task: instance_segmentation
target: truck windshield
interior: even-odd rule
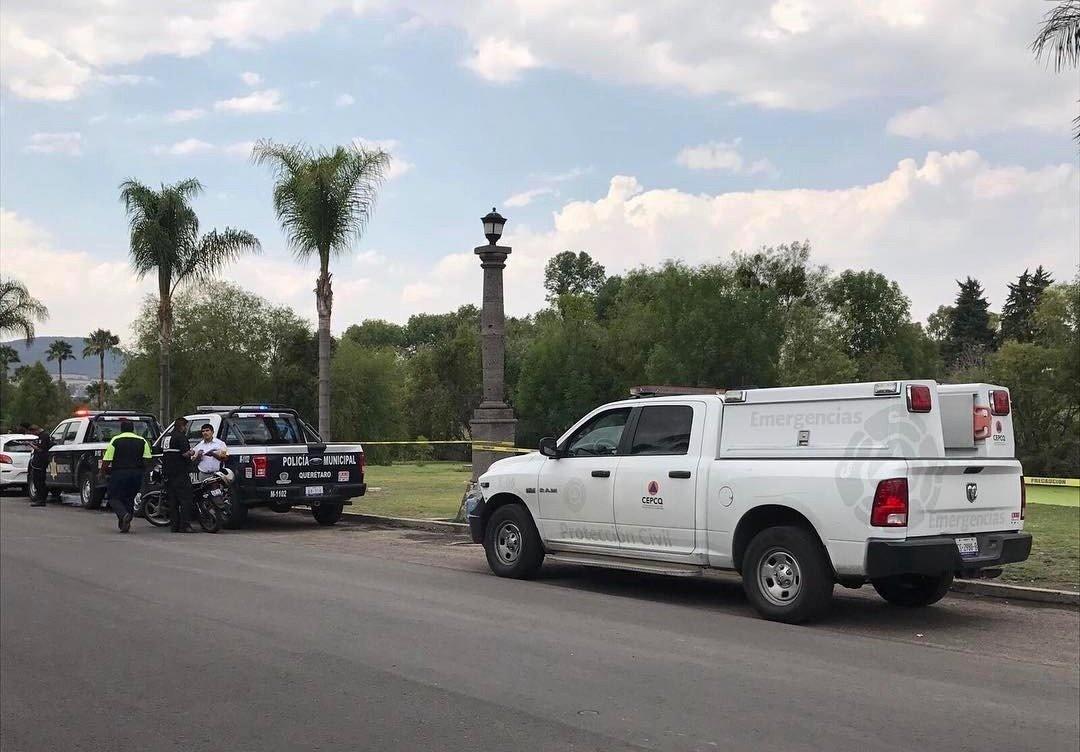
[[[228,444],[260,445],[281,445],[306,443],[295,416],[284,414],[239,414],[230,418],[225,439]]]

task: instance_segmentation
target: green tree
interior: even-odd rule
[[[982,286],[976,279],[969,277],[963,282],[958,281],[959,289],[950,323],[949,332],[943,348],[943,353],[950,367],[955,367],[959,361],[977,358],[990,349],[994,341],[995,336],[990,324],[989,304],[984,295]]]
[[[281,226],[298,259],[317,257],[320,268],[315,287],[319,345],[318,374],[318,400],[319,430],[324,439],[329,438],[331,430],[330,409],[331,378],[330,374],[331,342],[330,326],[333,302],[332,278],[329,269],[331,256],[346,254],[354,241],[359,239],[373,212],[378,188],[390,164],[390,155],[379,149],[368,149],[357,145],[315,150],[300,144],[286,145],[263,139],[254,147],[253,156],[256,163],[269,165],[274,173],[273,205]]]
[[[98,400],[99,408],[103,404],[108,405],[113,405],[116,389],[111,385],[105,382],[103,391],[104,401],[102,404],[102,391],[100,385],[90,384],[86,386],[84,391],[85,399],[88,404]]]
[[[1053,61],[1054,71],[1059,72],[1065,68],[1075,68],[1080,62],[1080,0],[1063,0],[1045,15],[1043,24],[1032,45],[1032,49],[1037,59],[1047,58]],[[1073,120],[1074,128],[1074,138],[1080,142],[1080,115]]]
[[[13,422],[21,422],[36,423],[47,428],[70,413],[70,402],[65,402],[63,391],[55,384],[42,363],[36,362],[25,370],[20,379],[11,410]]]
[[[130,225],[130,251],[132,267],[140,278],[152,274],[156,276],[158,293],[156,316],[159,336],[159,414],[163,423],[171,418],[171,354],[174,322],[173,297],[181,285],[206,282],[244,253],[261,251],[259,241],[249,232],[232,228],[200,234],[198,218],[190,202],[204,190],[196,179],[186,179],[171,185],[162,184],[157,191],[135,180],[126,181],[120,185],[120,197],[125,206]]]
[[[470,305],[448,314],[422,314],[411,317],[406,326],[408,360],[406,364],[406,392],[405,403],[408,416],[407,428],[411,436],[423,435],[431,439],[450,440],[469,437],[468,423],[481,397],[481,358],[478,309]]]
[[[394,350],[386,347],[373,349],[365,348],[349,339],[342,339],[334,355],[331,368],[334,389],[337,395],[332,426],[335,435],[347,440],[392,440],[401,437],[405,431],[402,403],[403,374],[401,364]]]
[[[947,339],[953,315],[955,311],[954,307],[950,306],[941,305],[928,317],[926,331],[928,337],[934,342],[941,346]]]
[[[399,348],[403,346],[405,341],[405,328],[400,325],[380,319],[367,319],[358,324],[350,325],[345,331],[343,337],[351,340],[362,347],[369,348]]]
[[[582,295],[595,297],[603,286],[606,279],[605,268],[593,260],[589,254],[583,251],[576,253],[569,251],[563,251],[552,257],[546,264],[544,285],[548,302],[554,304],[562,295]]]
[[[910,320],[910,303],[897,284],[877,272],[846,270],[826,285],[824,296],[827,305],[838,317],[846,337],[849,355],[857,361],[866,361],[880,356],[896,336],[901,326]]]
[[[97,357],[99,361],[98,404],[99,409],[103,409],[105,404],[105,388],[104,361],[107,354],[117,348],[121,339],[108,330],[102,329],[96,329],[90,333],[86,339],[86,343],[83,350],[82,357]]]
[[[827,277],[827,269],[822,266],[814,267],[810,265],[811,247],[809,241],[794,242],[773,247],[764,247],[753,253],[733,253],[735,278],[739,285],[748,289],[771,290],[780,304],[786,308],[798,303],[809,301],[817,302],[822,294]]]
[[[999,337],[1000,341],[1014,340],[1020,342],[1029,342],[1034,339],[1035,313],[1043,292],[1053,283],[1051,275],[1040,265],[1032,275],[1027,269],[1019,276],[1017,282],[1008,284],[1009,292],[1001,313]]]
[[[28,345],[35,337],[35,323],[42,322],[48,318],[48,310],[45,305],[30,295],[26,286],[18,280],[0,278],[0,336],[7,334],[15,334],[25,339]]]
[[[0,380],[6,381],[8,378],[8,372],[9,368],[12,364],[21,362],[17,351],[9,345],[0,344]]]
[[[780,349],[778,380],[781,385],[790,386],[849,382],[856,377],[858,370],[856,364],[848,354],[843,334],[837,321],[810,305],[801,304],[793,308],[788,319],[783,342]]]
[[[47,361],[56,361],[58,365],[58,381],[63,384],[63,362],[67,360],[71,360],[75,358],[71,344],[65,340],[54,340],[49,346],[47,350]]]

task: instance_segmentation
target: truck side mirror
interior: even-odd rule
[[[538,449],[541,455],[554,459],[557,459],[561,456],[557,444],[556,439],[552,437],[545,437],[540,440]]]

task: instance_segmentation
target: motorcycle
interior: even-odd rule
[[[233,497],[232,486],[236,475],[227,468],[193,480],[192,487],[193,506],[200,525],[205,532],[216,533],[232,512]],[[154,526],[163,527],[171,524],[171,512],[170,505],[160,469],[156,468],[150,472],[149,480],[151,487],[136,496],[135,513],[143,517]]]

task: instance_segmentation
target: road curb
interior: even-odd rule
[[[1007,599],[1075,606],[1080,606],[1080,593],[1068,591],[1019,586],[986,581],[966,580],[955,580],[950,590],[957,592]],[[462,536],[468,536],[469,532],[467,524],[423,519],[394,517],[363,513],[347,513],[342,518],[343,522],[374,524],[390,527],[423,530]]]
[[[966,580],[955,580],[952,586],[952,591],[1013,600],[1018,600],[1074,606],[1080,606],[1080,593],[1069,591],[1038,588],[984,581]]]

